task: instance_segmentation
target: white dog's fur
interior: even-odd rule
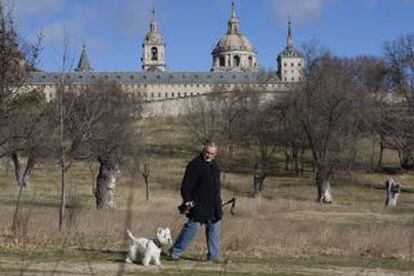
[[[135,238],[132,233],[128,230],[126,230],[126,233],[130,239],[132,239],[133,243],[130,247],[126,260],[127,263],[140,263],[145,266],[148,266],[153,259],[155,265],[161,265],[160,259],[161,249],[162,245],[172,244],[170,229],[168,228],[158,228],[156,237],[154,239],[140,238]]]

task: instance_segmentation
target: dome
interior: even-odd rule
[[[240,34],[236,33],[231,33],[222,37],[218,43],[217,44],[214,51],[218,52],[229,51],[243,51],[254,52],[253,46],[252,45],[248,38]]]

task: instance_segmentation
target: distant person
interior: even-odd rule
[[[178,237],[170,251],[170,257],[175,260],[179,259],[181,255],[185,252],[203,224],[205,225],[206,233],[206,239],[208,251],[207,260],[214,262],[218,262],[220,254],[221,222],[222,215],[221,196],[220,171],[217,163],[214,159],[217,153],[217,147],[213,141],[206,141],[201,153],[188,163],[182,182],[181,189],[181,195],[184,203],[179,207],[181,213],[185,213],[189,221],[185,223]]]

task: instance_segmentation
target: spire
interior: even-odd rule
[[[289,14],[288,25],[288,31],[287,44],[287,48],[291,48],[293,47],[292,32],[292,24],[290,15]]]
[[[236,15],[235,6],[234,0],[232,0],[231,5],[231,17],[228,23],[228,34],[238,34],[239,32],[239,21]]]
[[[155,5],[152,10],[151,20],[150,27],[150,32],[154,32],[153,33],[158,31],[158,25],[156,20],[155,9]]]
[[[236,18],[236,16],[235,5],[234,0],[232,0],[231,7],[231,18]]]
[[[87,46],[83,45],[82,48],[81,56],[80,57],[77,68],[74,70],[77,72],[88,72],[93,70],[91,67],[87,56],[86,47]]]

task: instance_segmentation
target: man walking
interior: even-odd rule
[[[184,224],[183,228],[172,248],[170,250],[171,259],[178,260],[188,247],[193,239],[197,234],[201,226],[204,224],[206,228],[206,239],[208,251],[207,257],[208,261],[217,262],[220,254],[220,221],[222,217],[221,200],[220,170],[214,159],[217,153],[217,147],[213,141],[207,141],[204,145],[202,153],[188,163],[182,182],[181,190],[181,194],[183,201],[183,208],[188,218],[188,222]]]

